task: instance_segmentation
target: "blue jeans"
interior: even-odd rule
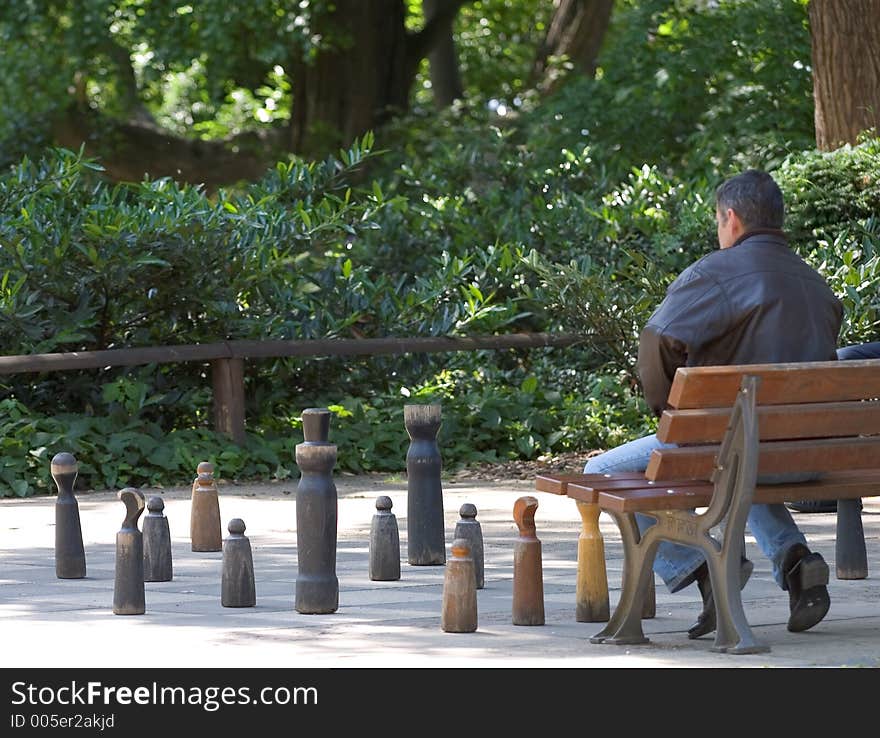
[[[758,546],[771,562],[774,579],[784,589],[788,589],[783,577],[782,564],[786,551],[797,542],[806,545],[806,540],[784,504],[753,504],[747,520],[747,526],[754,536]],[[607,473],[645,470],[652,451],[659,448],[672,448],[676,445],[660,442],[654,434],[621,445],[587,460],[584,469],[584,473]],[[692,574],[705,561],[702,552],[694,547],[662,540],[657,550],[653,569],[663,580],[670,592],[676,592],[691,581]],[[817,475],[781,475],[774,478],[762,477],[759,481],[766,483],[789,481],[802,481]],[[638,529],[643,532],[657,521],[646,514],[635,513]]]
[[[836,350],[838,360],[846,360],[875,359],[880,358],[880,342],[872,342],[868,343],[850,345]]]

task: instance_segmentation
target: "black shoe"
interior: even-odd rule
[[[695,578],[702,596],[703,608],[696,621],[687,632],[689,639],[695,639],[714,631],[717,626],[716,612],[710,577],[707,564],[705,562],[695,571]],[[743,589],[753,570],[753,562],[742,557],[740,572],[740,588]]]
[[[783,560],[782,569],[790,598],[790,617],[786,628],[792,632],[800,632],[811,628],[822,620],[830,608],[830,599],[827,588],[829,577],[829,568],[820,553],[811,553],[804,544],[795,544],[788,549]]]

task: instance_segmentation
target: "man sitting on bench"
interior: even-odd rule
[[[792,251],[783,232],[784,208],[782,192],[768,173],[750,169],[723,182],[715,191],[718,249],[694,262],[678,276],[640,334],[637,369],[646,401],[658,416],[662,413],[677,367],[834,360],[843,307],[822,276]],[[811,552],[785,504],[752,504],[747,524],[759,548],[771,560],[774,579],[790,596],[789,632],[805,631],[820,622],[829,609],[828,566],[820,554]],[[694,547],[663,541],[658,548],[653,568],[673,593],[696,581],[702,595],[703,609],[687,636],[695,639],[716,629],[715,608],[707,566],[701,552]],[[651,434],[588,459],[584,473],[606,473],[645,470],[652,450],[667,446]],[[759,476],[758,483],[803,481],[816,475]],[[752,571],[752,563],[743,557],[740,582],[743,587]],[[655,521],[644,514],[635,515],[642,532]]]

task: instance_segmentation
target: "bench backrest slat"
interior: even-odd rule
[[[758,474],[769,474],[795,471],[802,472],[818,472],[839,470],[880,468],[880,436],[785,441],[766,441],[759,444]],[[711,477],[719,445],[700,445],[656,450],[652,452],[645,475],[648,480],[706,479]]]
[[[682,367],[677,370],[668,398],[668,404],[675,409],[703,408],[732,406],[738,392],[743,374],[760,375],[761,381],[757,399],[758,405],[787,404],[806,402],[836,402],[880,398],[880,359],[866,360],[741,365],[702,367]]]
[[[880,401],[855,401],[775,405],[768,405],[758,408],[759,438],[764,440],[799,439],[880,434]],[[697,443],[720,442],[726,430],[730,415],[730,408],[703,408],[683,410],[665,410],[660,420],[656,436],[665,443]]]

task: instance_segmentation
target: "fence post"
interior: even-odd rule
[[[244,384],[243,373],[243,358],[222,358],[211,360],[213,389],[214,423],[215,429],[228,435],[237,445],[243,445],[245,440]]]

